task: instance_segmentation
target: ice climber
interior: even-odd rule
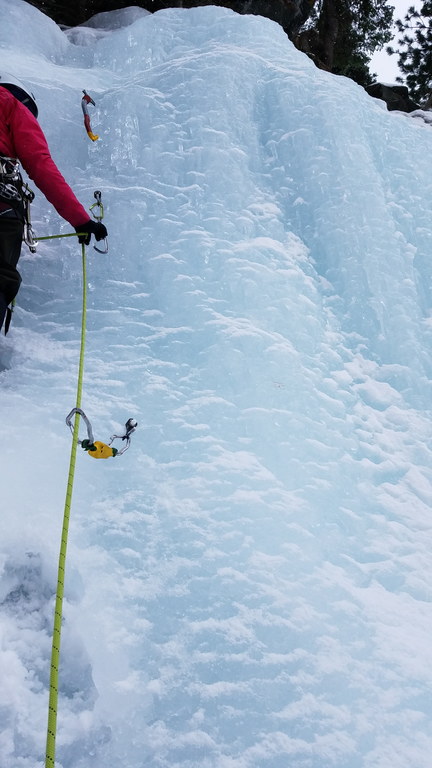
[[[89,244],[92,233],[98,242],[107,236],[106,227],[100,222],[92,220],[69,186],[53,161],[45,136],[37,120],[38,110],[34,97],[21,82],[14,77],[4,73],[0,75],[0,330],[10,314],[8,308],[20,288],[21,278],[17,268],[23,238],[25,208],[22,196],[22,181],[19,171],[19,163],[60,215],[78,232],[83,234],[78,241]],[[7,333],[8,320],[4,326]]]

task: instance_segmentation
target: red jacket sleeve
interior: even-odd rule
[[[58,169],[51,156],[45,136],[36,119],[29,110],[10,94],[12,99],[8,101],[7,110],[8,114],[7,118],[11,142],[14,148],[13,156],[17,157],[29,176],[61,216],[74,227],[78,227],[88,221],[90,216],[78,200]]]

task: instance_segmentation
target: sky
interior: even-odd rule
[[[86,209],[101,191],[108,234],[108,254],[86,249],[87,312],[82,405],[97,440],[108,441],[132,416],[139,424],[124,455],[96,461],[78,444],[65,575],[57,734],[57,768],[405,768],[430,768],[432,657],[432,409],[432,132],[420,117],[392,113],[354,82],[322,71],[292,45],[277,23],[221,8],[169,9],[151,15],[125,9],[96,26],[62,32],[50,19],[22,0],[0,0],[0,59],[33,90],[53,157]],[[83,301],[81,251],[73,237],[40,242],[34,255],[25,248],[19,264],[23,279],[9,335],[0,338],[1,522],[0,555],[0,768],[44,768],[54,597],[72,438],[65,419],[76,401]],[[37,190],[31,215],[36,237],[70,233],[71,228]],[[89,110],[95,143],[84,130],[81,100],[83,88],[95,99]],[[79,440],[88,436],[81,421]]]
[[[376,72],[379,81],[392,84],[396,82],[396,78],[401,75],[397,61],[397,55],[389,56],[386,52],[384,47],[384,50],[379,51],[374,54],[371,60],[371,70]],[[403,20],[409,7],[413,6],[417,8],[421,8],[422,2],[410,2],[406,0],[392,0],[391,5],[395,8],[394,15],[394,20],[399,19]],[[398,41],[396,37],[395,43]]]

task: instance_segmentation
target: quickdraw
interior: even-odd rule
[[[88,110],[88,104],[95,106],[95,102],[84,89],[83,91],[83,96],[81,102],[82,109],[84,116],[84,124],[88,135],[91,140],[95,141],[99,139],[99,136],[93,133],[91,127],[90,122],[90,118]]]
[[[104,217],[104,209],[101,197],[101,193],[98,189],[94,193],[94,197],[96,202],[91,205],[89,209],[92,215],[95,220],[101,222]],[[104,254],[108,253],[108,246],[107,237],[104,240],[104,248],[103,250],[94,245],[94,249],[100,253]]]
[[[34,201],[35,194],[28,186],[27,184],[23,184],[22,193],[22,200],[24,208],[24,220],[23,241],[28,247],[31,253],[36,253],[38,242],[35,238],[31,222],[30,205]]]
[[[96,201],[89,209],[93,217],[97,221],[102,221],[104,214],[104,210],[101,198],[101,191],[95,191],[94,194]],[[42,236],[35,240],[32,241],[35,248],[37,246],[39,241],[69,237],[79,237],[85,233],[74,232],[63,234],[58,235]],[[104,238],[104,243],[105,245],[103,250],[94,245],[94,249],[101,253],[105,254],[108,253],[108,243],[107,238]],[[98,208],[98,213],[93,209]]]
[[[79,414],[85,423],[87,430],[87,439],[77,441],[85,451],[87,451],[89,456],[105,459],[122,455],[129,447],[131,440],[131,434],[134,432],[138,425],[137,421],[130,417],[125,424],[125,433],[122,435],[115,434],[111,436],[109,442],[105,443],[100,441],[95,441],[91,424],[87,416],[81,408],[74,407],[70,412],[66,418],[66,423],[73,435],[74,426],[71,420],[74,415]],[[126,442],[122,449],[118,449],[112,447],[112,443],[116,438]]]

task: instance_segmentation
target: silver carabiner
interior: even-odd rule
[[[69,427],[73,435],[74,432],[74,428],[72,424],[71,419],[73,415],[78,414],[82,417],[86,425],[87,429],[88,440],[92,444],[94,443],[94,439],[91,424],[88,418],[82,409],[74,407],[66,417],[66,423]],[[77,440],[81,444],[81,440]]]
[[[94,193],[94,197],[96,201],[89,209],[94,219],[99,222],[103,221],[104,215],[104,209],[101,197],[101,192],[97,189]],[[102,254],[108,254],[108,245],[107,238],[104,238],[104,249],[99,248],[95,245],[93,245],[94,250]],[[96,208],[98,209],[98,214],[93,210]]]
[[[101,192],[97,190],[93,193],[96,201],[89,209],[92,214],[93,218],[97,221],[102,221],[104,214],[104,210],[103,205],[101,199]],[[99,213],[95,213],[94,211],[95,207],[99,209]]]
[[[131,441],[130,436],[136,429],[139,423],[133,418],[129,418],[125,425],[125,435],[112,435],[108,444],[109,446],[116,439],[126,440],[126,445],[121,449],[117,451],[116,455],[122,455],[129,447]]]
[[[108,245],[107,238],[104,238],[103,241],[105,245],[103,250],[99,248],[95,245],[93,245],[94,250],[102,254],[104,254],[108,253]]]
[[[28,247],[31,253],[36,253],[38,242],[35,238],[32,227],[30,222],[25,222],[23,232],[23,241]]]

